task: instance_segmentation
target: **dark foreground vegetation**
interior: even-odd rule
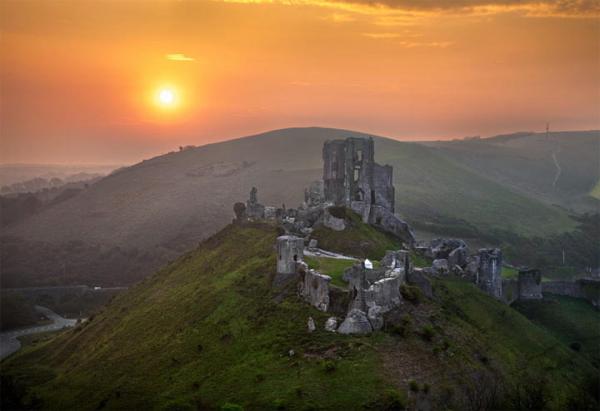
[[[52,339],[36,342],[2,363],[2,409],[34,408],[67,410],[120,409],[193,410],[197,409],[246,410],[299,409],[398,410],[410,405],[455,410],[510,409],[597,410],[598,368],[584,350],[574,350],[567,341],[538,321],[532,323],[522,313],[487,296],[471,284],[455,278],[434,280],[434,299],[425,298],[416,287],[406,286],[402,291],[406,301],[387,316],[385,329],[368,336],[347,336],[324,331],[323,325],[328,316],[300,301],[293,290],[273,290],[275,228],[267,225],[231,226],[115,299],[89,321]],[[318,329],[312,333],[307,332],[308,316],[314,317]]]

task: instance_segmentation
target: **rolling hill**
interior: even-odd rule
[[[66,410],[121,409],[206,410],[325,409],[370,409],[385,410],[402,409],[407,403],[438,409],[442,404],[453,409],[506,409],[530,400],[538,406],[540,392],[547,409],[556,410],[594,404],[590,392],[596,370],[587,359],[514,310],[479,291],[474,285],[460,280],[440,279],[434,281],[434,299],[407,300],[387,317],[387,329],[368,336],[347,336],[325,331],[322,326],[329,315],[313,308],[294,295],[270,288],[276,260],[273,245],[278,232],[272,226],[257,224],[241,226],[233,224],[115,299],[104,311],[72,330],[29,346],[2,363],[2,409],[29,407]],[[305,326],[310,315],[316,320],[317,330],[310,334]]]
[[[76,196],[3,230],[2,264],[4,286],[50,283],[92,282],[102,284],[122,284],[136,281],[225,226],[232,218],[231,204],[246,199],[251,186],[259,187],[259,201],[267,204],[295,206],[303,200],[303,188],[321,176],[323,142],[332,139],[367,135],[351,131],[320,128],[292,128],[166,154],[117,171],[94,184]],[[575,225],[565,210],[484,173],[450,156],[438,147],[375,137],[377,162],[394,165],[397,212],[411,223],[418,223],[420,229],[435,231],[438,220],[451,221],[460,226],[466,222],[482,231],[503,230],[525,236],[545,236],[571,230]]]
[[[555,203],[576,212],[598,212],[600,203],[594,196],[594,189],[600,181],[600,131],[583,131],[581,132],[553,132],[548,134],[542,133],[519,133],[483,139],[428,143],[429,147],[435,147],[440,154],[473,170],[486,177],[547,203]]]

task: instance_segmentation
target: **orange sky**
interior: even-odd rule
[[[87,163],[133,162],[187,144],[203,144],[281,127],[317,125],[358,130],[403,139],[449,138],[543,129],[549,120],[552,129],[600,129],[600,3],[594,0],[521,1],[515,0],[429,0],[339,1],[333,0],[241,1],[5,1],[0,2],[0,162]],[[154,103],[154,93],[165,83],[176,89],[180,104],[172,110],[161,109]]]

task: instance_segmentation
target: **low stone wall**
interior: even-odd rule
[[[576,281],[554,281],[542,282],[542,292],[547,293],[585,299],[597,307],[600,307],[600,280],[585,279],[581,279]]]

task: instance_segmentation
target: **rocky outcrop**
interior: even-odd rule
[[[367,334],[373,331],[373,329],[364,311],[357,309],[352,309],[348,314],[336,332],[343,334]]]
[[[369,223],[383,231],[391,234],[400,239],[409,246],[412,246],[415,242],[415,237],[413,232],[409,225],[392,212],[384,207],[372,206],[370,212]]]
[[[324,327],[325,330],[331,332],[336,332],[338,325],[338,321],[336,317],[329,317],[326,321]]]
[[[433,261],[432,266],[434,273],[439,274],[446,274],[449,272],[449,268],[448,261],[445,259],[440,258]]]
[[[341,231],[345,230],[346,226],[345,220],[342,218],[338,218],[334,216],[330,213],[328,209],[325,209],[323,217],[323,225],[326,227],[335,231]]]

